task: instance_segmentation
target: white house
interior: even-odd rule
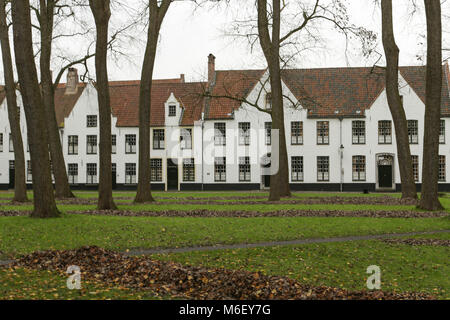
[[[215,57],[211,54],[208,58],[208,82],[185,82],[183,74],[179,79],[154,80],[152,88],[151,115],[151,183],[155,190],[247,190],[268,188],[271,170],[276,170],[276,156],[271,149],[277,142],[277,132],[271,130],[271,117],[261,109],[271,109],[271,96],[267,70],[215,70]],[[394,128],[386,97],[383,70],[374,68],[285,69],[282,74],[284,101],[285,135],[288,153],[291,189],[296,190],[327,190],[342,191],[381,190],[399,190],[400,184]],[[98,183],[98,154],[99,134],[97,92],[91,83],[78,83],[77,69],[69,69],[67,84],[59,85],[55,95],[56,112],[70,182],[74,188],[96,188]],[[138,160],[138,119],[139,81],[110,81],[113,146],[113,184],[116,189],[136,189]],[[417,184],[420,189],[423,143],[425,84],[425,67],[401,67],[399,87],[408,121],[411,151]],[[14,160],[4,92],[0,88],[0,188],[7,189],[14,185]],[[450,153],[448,131],[450,112],[450,74],[448,64],[444,64],[442,111],[440,145],[439,181],[441,190],[450,190],[446,175]],[[27,183],[31,183],[31,168],[27,151]],[[26,147],[26,124],[21,115],[21,127]],[[18,92],[20,113],[24,114]]]

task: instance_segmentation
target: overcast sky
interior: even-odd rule
[[[255,45],[255,51],[251,52],[247,42],[241,41],[225,36],[223,30],[228,28],[237,15],[242,14],[243,8],[235,4],[226,10],[212,9],[208,7],[194,9],[193,5],[183,1],[173,3],[169,9],[162,26],[155,65],[154,78],[175,78],[184,73],[187,81],[204,79],[207,69],[207,55],[212,52],[216,57],[216,69],[245,69],[266,68],[259,44]],[[301,68],[359,66],[371,66],[376,58],[367,59],[361,56],[359,47],[351,46],[345,55],[343,36],[339,36],[328,24],[319,29],[324,38],[328,39],[326,48],[312,50],[302,55],[291,67]],[[416,65],[424,64],[415,57],[424,52],[424,46],[419,44],[426,28],[424,11],[418,12],[411,18],[411,0],[394,0],[394,22],[397,42],[400,49],[400,65]],[[125,46],[129,58],[109,62],[109,80],[120,80],[139,79],[147,30],[143,26],[137,36],[142,43],[131,42]],[[343,0],[347,3],[351,21],[379,33],[381,32],[380,8],[374,5],[374,0]],[[74,56],[83,56],[86,49],[85,45],[72,40],[62,46]],[[253,6],[254,0],[240,0],[250,4],[247,10],[252,14],[257,12]],[[132,0],[125,2],[131,7],[138,7],[142,0]],[[92,60],[90,64],[91,76],[95,75]],[[377,51],[383,52],[382,46]],[[60,53],[55,48],[53,52]],[[88,19],[91,18],[88,10]],[[380,64],[385,63],[381,59]]]

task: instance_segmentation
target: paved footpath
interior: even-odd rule
[[[383,239],[408,236],[425,235],[446,233],[450,233],[450,230],[437,230],[435,231],[402,233],[382,234],[374,235],[352,236],[345,237],[323,238],[306,239],[285,241],[277,241],[253,243],[246,243],[226,245],[205,246],[183,247],[179,248],[157,249],[139,249],[123,252],[123,254],[131,256],[172,253],[178,253],[196,251],[212,251],[216,250],[239,249],[262,247],[284,246],[289,245],[296,245],[320,243],[328,243],[343,242],[367,240]],[[0,266],[8,265],[14,261],[12,260],[0,261]]]

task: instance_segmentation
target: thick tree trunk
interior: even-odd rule
[[[46,120],[49,143],[53,172],[55,180],[55,192],[56,198],[75,198],[70,189],[60,137],[55,111],[54,94],[54,89],[52,75],[50,68],[51,54],[53,34],[53,29],[55,0],[50,0],[46,1],[40,0],[40,25],[41,43],[40,64],[42,91]]]
[[[107,54],[108,28],[110,16],[110,0],[90,0],[89,3],[95,19],[97,35],[95,60],[97,83],[97,89],[100,120],[100,179],[99,186],[98,209],[101,210],[118,209],[113,201],[112,190],[111,139],[111,112],[109,90],[107,64]]]
[[[426,13],[427,27],[427,57],[426,80],[425,126],[424,131],[423,158],[422,181],[422,190],[419,208],[426,210],[442,210],[443,208],[438,199],[439,152],[439,124],[441,112],[442,69],[442,35],[441,12],[440,0],[424,0]]]
[[[408,198],[417,199],[416,187],[414,179],[412,162],[409,141],[406,115],[404,110],[399,92],[398,76],[399,50],[396,44],[393,29],[392,6],[392,0],[381,0],[382,14],[382,39],[387,63],[386,74],[386,88],[388,103],[395,127],[398,161],[400,172],[402,192],[402,198]]]
[[[16,93],[16,86],[14,82],[13,68],[6,15],[6,0],[0,0],[0,40],[2,52],[3,67],[5,83],[5,87],[7,102],[9,123],[11,129],[14,152],[15,170],[15,185],[13,202],[24,202],[28,201],[25,174],[25,164],[24,147],[20,127],[20,117],[19,117]]]
[[[42,99],[37,74],[32,45],[31,19],[30,14],[30,6],[28,1],[12,1],[12,9],[15,59],[26,117],[31,160],[32,166],[32,174],[34,198],[34,209],[30,216],[41,218],[58,217],[60,214],[56,206],[55,201],[51,177],[47,130],[45,122],[45,108]]]
[[[149,21],[147,41],[141,76],[139,103],[139,152],[138,175],[138,182],[137,193],[134,202],[139,203],[150,202],[154,201],[151,193],[150,174],[150,118],[152,78],[159,32],[162,22],[172,0],[163,0],[159,8],[156,0],[149,1]]]
[[[289,185],[289,171],[285,135],[283,97],[281,81],[281,76],[279,55],[280,47],[280,0],[273,0],[272,5],[273,13],[272,38],[270,38],[269,31],[269,26],[267,14],[267,0],[258,0],[258,30],[260,43],[268,65],[270,75],[270,79],[272,99],[272,109],[271,113],[272,121],[272,128],[279,131],[279,135],[278,150],[273,150],[272,154],[278,153],[279,158],[278,169],[277,173],[271,176],[269,200],[276,201],[283,197],[287,197],[291,196]]]

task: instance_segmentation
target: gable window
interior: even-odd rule
[[[441,119],[440,121],[440,125],[439,142],[441,144],[445,144],[445,120]]]
[[[265,144],[267,145],[271,145],[272,135],[271,137],[272,126],[272,122],[265,122]]]
[[[97,115],[87,115],[87,127],[97,127]]]
[[[216,182],[225,182],[226,180],[226,158],[224,157],[215,157],[215,161],[214,172],[215,173],[214,178]]]
[[[164,129],[153,129],[153,149],[155,150],[164,149],[165,147],[165,134]]]
[[[193,157],[188,159],[183,159],[183,181],[186,182],[191,182],[195,181],[195,166]]]
[[[136,182],[136,163],[126,163],[125,166],[125,184],[135,184]]]
[[[190,128],[182,128],[181,130],[180,139],[181,149],[192,149],[192,129]]]
[[[169,105],[169,117],[175,117],[176,115],[176,105]]]
[[[155,182],[162,181],[162,159],[151,159],[150,162],[150,180]]]
[[[439,181],[441,182],[445,182],[446,180],[446,156],[444,155],[439,155]]]
[[[69,137],[68,135],[68,154],[70,155],[74,155],[78,154],[78,136],[74,135],[70,135]]]
[[[411,158],[412,159],[413,173],[414,181],[419,181],[419,157],[416,155],[412,155]]]
[[[27,160],[27,176],[26,180],[29,182],[32,181],[32,170],[31,161],[29,160]]]
[[[352,144],[365,144],[365,134],[366,136],[365,129],[365,121],[358,120],[356,121],[352,121]]]
[[[74,163],[70,164],[68,164],[68,174],[69,184],[77,184],[78,182],[78,164]]]
[[[14,147],[13,142],[12,135],[10,132],[9,137],[9,152],[14,152]]]
[[[329,157],[327,156],[318,156],[317,159],[317,181],[321,182],[322,181],[329,181]]]
[[[301,156],[294,156],[292,157],[291,158],[291,180],[294,181],[303,181],[304,177],[303,172],[303,157]]]
[[[86,183],[89,184],[96,184],[97,182],[97,164],[95,163],[87,163],[86,166],[86,176],[87,178]]]
[[[97,135],[88,135],[87,138],[87,154],[97,154]]]
[[[366,157],[364,156],[353,156],[352,159],[352,177],[353,181],[365,181],[366,179]]]
[[[302,145],[303,143],[303,122],[299,121],[295,121],[297,122],[291,122],[291,144],[294,145]]]
[[[226,145],[226,124],[224,123],[214,123],[214,141],[216,146],[225,145]]]
[[[317,144],[320,145],[328,145],[329,143],[329,121],[317,121]]]
[[[136,135],[132,134],[130,135],[125,135],[125,153],[128,154],[135,154],[136,152]]]
[[[271,110],[272,108],[272,94],[273,93],[269,92],[267,94],[266,92],[265,99],[265,106],[266,110]]]
[[[239,145],[246,145],[246,146],[250,145],[250,123],[248,122],[240,122],[239,125]]]
[[[392,122],[389,120],[382,120],[378,122],[378,140],[379,144],[391,144],[392,142]]]
[[[408,131],[409,143],[412,144],[418,144],[418,120],[409,120],[407,121]]]
[[[3,133],[0,133],[0,152],[3,152]]]
[[[117,139],[116,135],[111,135],[111,152],[112,154],[116,154],[117,150]]]
[[[246,156],[247,157],[239,157],[239,181],[243,182],[247,182],[251,181],[251,176],[250,157]]]

